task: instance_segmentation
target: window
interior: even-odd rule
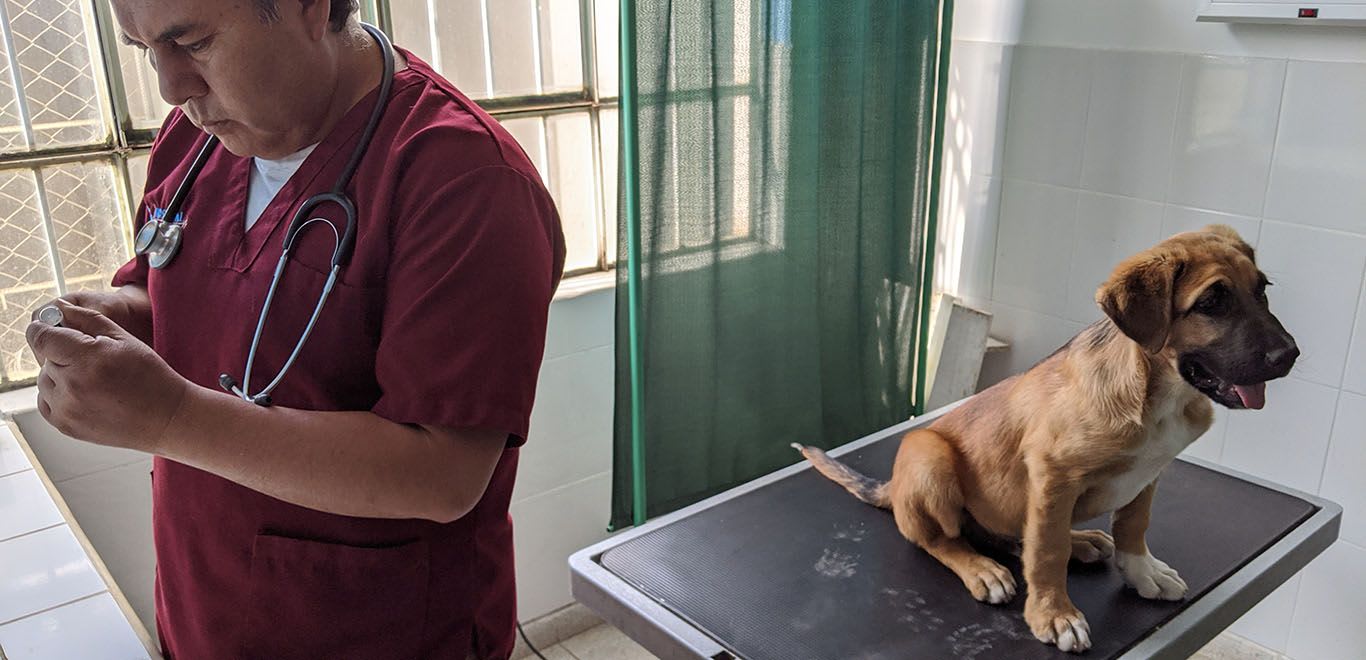
[[[32,308],[43,300],[72,291],[105,288],[113,271],[131,256],[132,216],[144,185],[147,149],[169,108],[160,97],[155,74],[140,51],[120,43],[106,0],[0,0],[0,390],[28,384],[36,377],[37,367],[23,335]],[[617,90],[617,0],[362,0],[362,18],[383,27],[396,42],[430,64],[498,118],[530,155],[559,206],[568,246],[566,276],[609,269],[615,262]]]

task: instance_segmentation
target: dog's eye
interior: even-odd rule
[[[1211,316],[1218,315],[1224,312],[1227,302],[1227,290],[1222,283],[1216,283],[1204,291],[1192,307],[1190,311]]]

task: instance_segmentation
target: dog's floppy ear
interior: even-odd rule
[[[1183,264],[1169,254],[1150,251],[1129,258],[1116,267],[1109,279],[1097,290],[1096,299],[1101,308],[1123,333],[1141,345],[1146,352],[1153,353],[1160,351],[1167,341],[1173,314],[1173,293],[1175,282],[1183,268]]]

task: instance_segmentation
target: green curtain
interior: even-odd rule
[[[623,4],[622,188],[617,299],[617,363],[612,526],[618,527],[669,512],[799,460],[792,441],[832,448],[910,417],[925,300],[926,249],[935,138],[934,121],[948,11],[938,0],[626,0]]]

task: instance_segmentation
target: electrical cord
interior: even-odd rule
[[[520,622],[517,622],[517,628],[526,646],[541,660],[547,660],[545,656],[532,644],[525,632]]]

